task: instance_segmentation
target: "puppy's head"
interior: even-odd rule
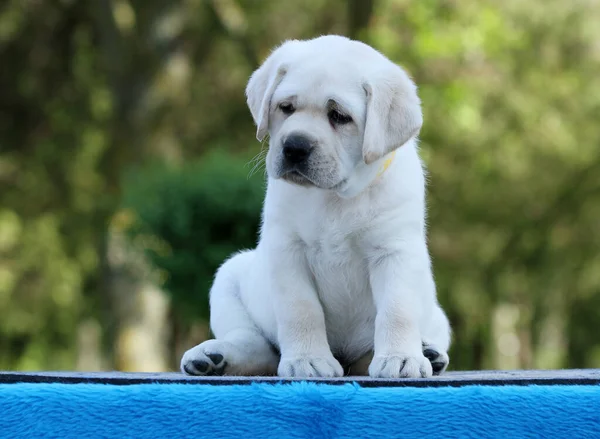
[[[374,49],[360,42],[337,36],[325,36],[310,40],[286,42],[271,53],[262,66],[253,73],[246,88],[247,102],[257,127],[257,139],[262,140],[269,132],[270,142],[267,158],[267,172],[271,178],[284,179],[292,183],[332,190],[347,196],[355,195],[373,179],[386,154],[400,147],[418,134],[422,124],[422,115],[415,85],[403,70]]]

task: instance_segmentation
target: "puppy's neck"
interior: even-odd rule
[[[342,198],[353,198],[363,191],[381,177],[388,169],[394,160],[397,151],[392,151],[392,152],[373,163],[369,165],[362,163],[359,165],[353,174],[342,187],[337,190],[338,195]]]
[[[379,170],[376,177],[379,178],[387,170],[394,160],[396,153],[396,151],[394,150],[384,158],[384,161]]]

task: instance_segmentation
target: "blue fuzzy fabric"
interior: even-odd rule
[[[479,386],[424,388],[364,388],[350,384],[338,386],[303,382],[280,385],[264,384],[220,386],[175,384],[147,384],[122,386],[101,384],[0,384],[0,438],[27,438],[85,439],[90,438],[140,439],[261,438],[458,438],[600,438],[600,386]]]

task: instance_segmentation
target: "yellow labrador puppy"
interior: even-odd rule
[[[211,327],[215,337],[185,352],[181,362],[181,371],[193,375],[278,375],[284,377],[339,377],[345,373],[383,378],[426,377],[443,372],[447,366],[450,331],[448,320],[438,304],[426,239],[424,170],[417,151],[416,138],[423,122],[416,86],[402,69],[368,45],[339,36],[326,36],[304,41],[290,40],[278,47],[252,75],[246,89],[248,105],[257,126],[258,140],[271,136],[266,162],[268,181],[260,240],[256,249],[238,253],[225,262],[218,271],[210,295]]]

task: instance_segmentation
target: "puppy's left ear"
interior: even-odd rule
[[[363,145],[363,158],[366,164],[370,164],[403,145],[419,133],[423,122],[420,102],[415,84],[401,68],[395,65],[365,82],[363,86],[367,96],[367,106]]]
[[[282,62],[283,55],[296,43],[292,40],[286,42],[275,50],[271,54],[259,68],[251,75],[246,88],[247,104],[257,127],[257,139],[261,142],[268,132],[270,107],[273,94],[287,72],[287,65]]]

